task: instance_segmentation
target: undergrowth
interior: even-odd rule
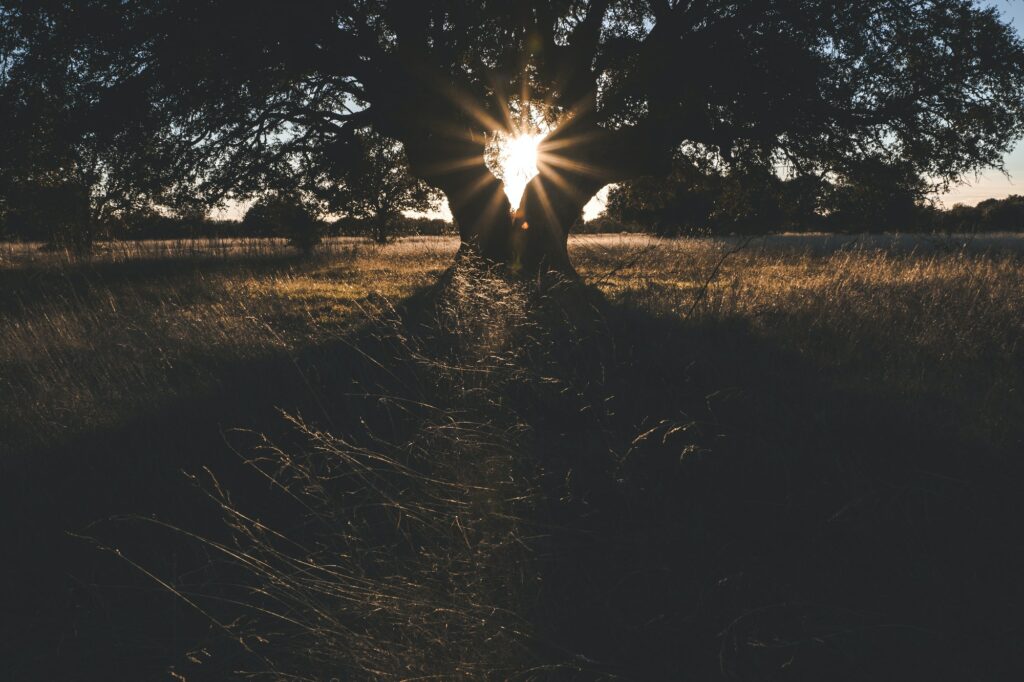
[[[235,447],[290,503],[274,507],[275,524],[231,500],[226,482],[209,486],[232,530],[229,541],[204,541],[225,561],[234,588],[198,594],[235,605],[230,630],[249,652],[243,671],[279,679],[835,679],[991,679],[1015,668],[1015,625],[990,600],[1012,588],[1020,558],[990,542],[1021,524],[1012,511],[1020,466],[979,451],[965,465],[962,433],[947,428],[928,434],[897,406],[867,402],[853,389],[830,385],[787,351],[767,346],[742,328],[691,326],[610,305],[598,292],[567,281],[544,287],[513,281],[476,264],[462,262],[414,306],[398,310],[381,300],[371,309],[367,333],[354,342],[365,363],[341,413],[325,410],[319,426],[290,415],[291,434]],[[214,656],[178,673],[189,680],[219,668]],[[702,365],[723,356],[744,358],[726,370]]]
[[[575,243],[574,259],[589,284],[514,282],[465,261],[429,287],[450,257],[452,243],[348,250],[303,262],[266,253],[168,261],[14,265],[6,269],[0,366],[7,457],[4,482],[8,620],[0,648],[12,679],[146,679],[158,669],[188,680],[223,679],[237,673],[280,679],[993,680],[1020,677],[1021,535],[1024,297],[1019,257],[955,253],[901,254],[859,250],[822,255],[729,249],[712,243],[609,240]],[[121,552],[105,563],[78,536]]]

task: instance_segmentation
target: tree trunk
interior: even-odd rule
[[[515,261],[525,272],[532,273],[547,270],[552,270],[574,277],[575,271],[571,264],[567,248],[570,231],[580,218],[585,205],[602,186],[593,181],[581,182],[569,174],[555,169],[548,163],[538,160],[540,173],[528,183],[516,216],[516,232],[514,240],[513,253]]]
[[[383,245],[388,243],[390,234],[388,217],[386,213],[379,212],[375,215],[372,235],[375,243]]]
[[[583,207],[592,195],[584,192],[568,192],[558,184],[559,178],[542,173],[532,180],[525,191],[519,210],[513,212],[500,181],[484,167],[473,182],[446,191],[454,218],[459,227],[463,248],[478,254],[487,260],[507,265],[512,272],[528,276],[553,271],[570,276],[576,276],[567,252],[567,242],[570,229],[580,215]]]
[[[463,251],[475,253],[490,261],[498,263],[512,263],[513,218],[510,205],[500,180],[491,173],[484,160],[485,142],[483,138],[467,133],[464,137],[452,138],[447,136],[423,135],[405,141],[406,152],[412,173],[445,193],[460,234]]]
[[[584,114],[567,121],[544,138],[538,150],[538,174],[527,186],[519,209],[514,214],[500,182],[490,171],[484,162],[485,144],[483,137],[470,133],[460,137],[422,132],[404,138],[411,172],[445,193],[462,238],[462,250],[476,253],[489,261],[506,264],[513,271],[528,276],[552,270],[570,276],[576,275],[566,250],[570,231],[581,215],[583,207],[605,184],[641,174],[651,168],[652,158],[640,150],[650,148],[648,132],[612,131],[598,126]]]
[[[530,272],[548,269],[571,275],[576,274],[568,257],[567,244],[570,231],[581,217],[584,206],[604,185],[617,179],[616,175],[626,168],[626,163],[619,158],[619,146],[614,134],[587,121],[585,116],[567,121],[547,135],[539,146],[537,162],[539,173],[527,186],[517,216],[519,229],[515,241],[514,254],[524,269]]]

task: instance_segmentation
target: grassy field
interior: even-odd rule
[[[84,263],[17,245],[0,248],[0,462],[9,613],[0,640],[0,672],[10,679],[223,679],[226,671],[246,670],[305,679],[957,679],[1012,679],[1024,669],[1020,538],[1024,525],[1024,262],[1012,237],[986,241],[836,244],[816,238],[733,241],[578,237],[569,249],[586,286],[515,284],[468,264],[447,273],[458,243],[450,238],[415,238],[381,248],[354,240],[331,240],[319,256],[304,261],[274,241],[114,245]]]

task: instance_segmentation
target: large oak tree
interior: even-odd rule
[[[51,14],[74,25],[84,54],[75,61],[107,89],[94,108],[110,116],[146,108],[145,120],[159,121],[179,141],[172,158],[183,188],[215,198],[258,190],[270,175],[348,155],[357,130],[368,128],[403,143],[412,173],[446,194],[466,249],[533,271],[546,266],[571,272],[565,241],[584,204],[606,183],[668,172],[674,155],[696,153],[823,175],[895,159],[937,182],[953,181],[976,169],[995,166],[1024,128],[1024,46],[995,10],[975,0],[743,0],[316,0],[287,4],[271,0],[2,0],[8,14]],[[484,159],[489,137],[496,130],[512,131],[542,120],[551,130],[540,147],[539,174],[528,185],[517,217]]]

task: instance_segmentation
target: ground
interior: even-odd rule
[[[1024,390],[1024,273],[1017,236],[962,239],[854,238],[822,235],[745,240],[656,240],[642,237],[580,236],[569,247],[585,287],[566,284],[544,292],[469,268],[446,273],[458,244],[450,238],[416,238],[379,248],[357,240],[329,240],[320,256],[303,260],[275,241],[126,244],[108,247],[85,263],[24,246],[0,246],[0,445],[10,613],[0,655],[8,679],[144,679],[168,673],[209,680],[235,665],[317,677],[417,677],[704,679],[908,679],[906,675],[995,680],[1019,669],[1019,592]],[[265,528],[287,529],[288,548]],[[285,487],[296,509],[273,496]]]

